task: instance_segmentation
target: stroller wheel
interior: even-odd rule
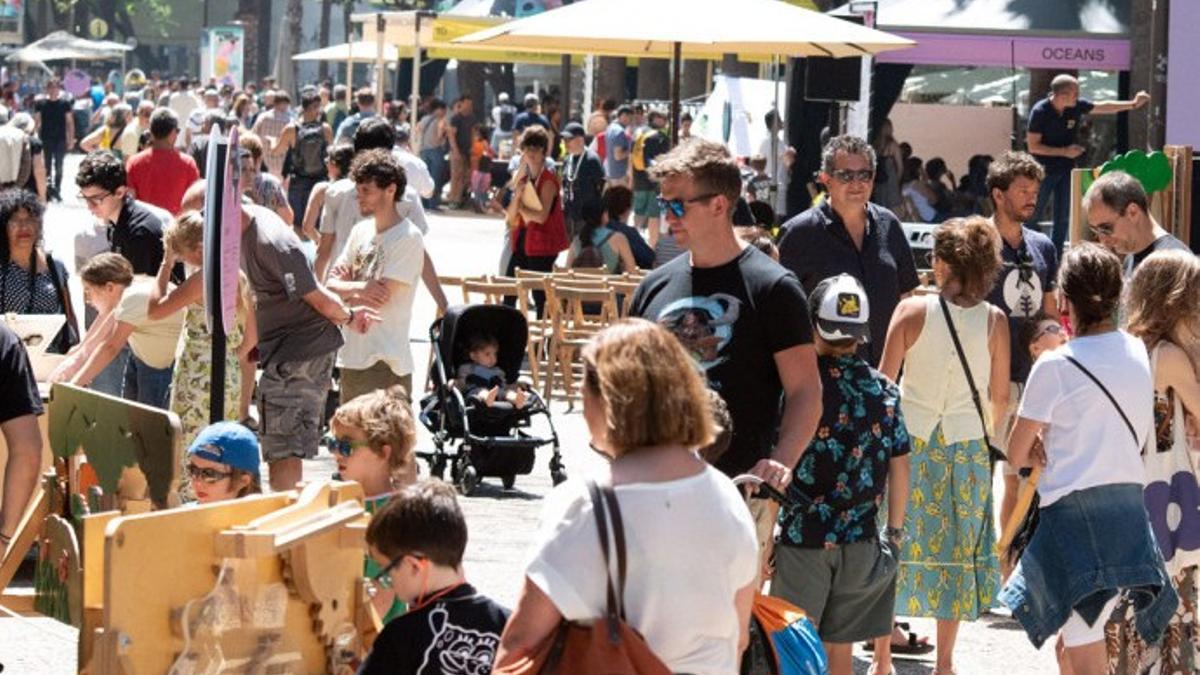
[[[516,475],[511,473],[501,476],[501,481],[503,486],[505,490],[510,490],[514,487]]]
[[[567,480],[567,475],[564,469],[555,469],[551,471],[551,476],[554,487],[559,485]]]
[[[475,489],[479,483],[479,478],[477,470],[472,464],[464,464],[461,468],[458,476],[457,485],[461,494],[468,497]]]

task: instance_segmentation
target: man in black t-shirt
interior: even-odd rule
[[[600,209],[605,179],[602,164],[596,154],[585,147],[586,142],[585,131],[581,123],[571,122],[566,125],[561,133],[568,153],[562,165],[563,203],[568,239],[572,241],[583,227],[583,214],[589,209]]]
[[[794,275],[734,235],[732,217],[742,187],[739,167],[723,145],[698,139],[660,156],[650,175],[660,184],[663,212],[675,241],[690,252],[651,272],[639,286],[632,299],[631,314],[652,320],[670,329],[694,357],[710,385],[727,403],[733,426],[730,447],[715,465],[729,476],[751,472],[782,491],[788,486],[795,466],[815,430],[821,411],[821,386],[804,291]],[[772,537],[775,510],[762,503],[753,507],[763,550]]]
[[[24,346],[16,334],[0,323],[0,430],[8,449],[4,485],[0,487],[0,561],[4,557],[37,484],[42,454],[42,439],[36,418],[44,411],[30,362]]]
[[[1173,249],[1190,251],[1186,245],[1159,225],[1149,213],[1149,199],[1142,184],[1134,177],[1124,172],[1114,171],[1103,175],[1092,184],[1084,196],[1082,205],[1091,231],[1102,245],[1125,257],[1124,264],[1124,275],[1127,280],[1138,265],[1153,252]]]
[[[67,96],[63,96],[58,78],[52,78],[47,84],[45,97],[37,99],[34,106],[37,132],[43,144],[48,186],[48,198],[61,202],[61,189],[64,158],[67,150],[75,144],[75,131],[72,100]]]
[[[121,160],[109,151],[97,151],[90,154],[81,162],[76,178],[80,193],[92,215],[109,227],[108,235],[112,252],[121,254],[131,263],[134,273],[151,276],[156,275],[162,262],[164,252],[162,238],[163,231],[172,219],[168,212],[133,198],[127,191],[125,166]],[[178,282],[182,281],[182,266],[173,271],[173,278]]]
[[[452,208],[462,207],[463,193],[469,183],[470,175],[470,161],[472,141],[472,130],[476,123],[472,99],[465,95],[460,98],[454,113],[450,118],[450,154],[451,182],[449,195],[447,199]]]

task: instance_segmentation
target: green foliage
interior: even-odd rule
[[[1138,179],[1148,194],[1163,190],[1170,184],[1172,177],[1172,172],[1169,161],[1163,152],[1157,151],[1148,154],[1140,150],[1134,150],[1118,156],[1102,165],[1100,169],[1100,175],[1113,171],[1123,171]]]

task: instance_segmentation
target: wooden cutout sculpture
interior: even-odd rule
[[[309,483],[302,491],[248,497],[232,501],[115,518],[107,526],[105,538],[103,621],[96,635],[90,672],[99,675],[162,673],[348,673],[366,649],[360,618],[364,599],[361,574],[366,519],[361,488],[357,483]]]

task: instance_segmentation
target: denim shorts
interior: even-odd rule
[[[258,384],[258,403],[260,419],[260,442],[264,460],[268,462],[291,458],[313,458],[317,453],[326,401],[331,382],[335,352],[304,361],[274,362],[266,364]]]

